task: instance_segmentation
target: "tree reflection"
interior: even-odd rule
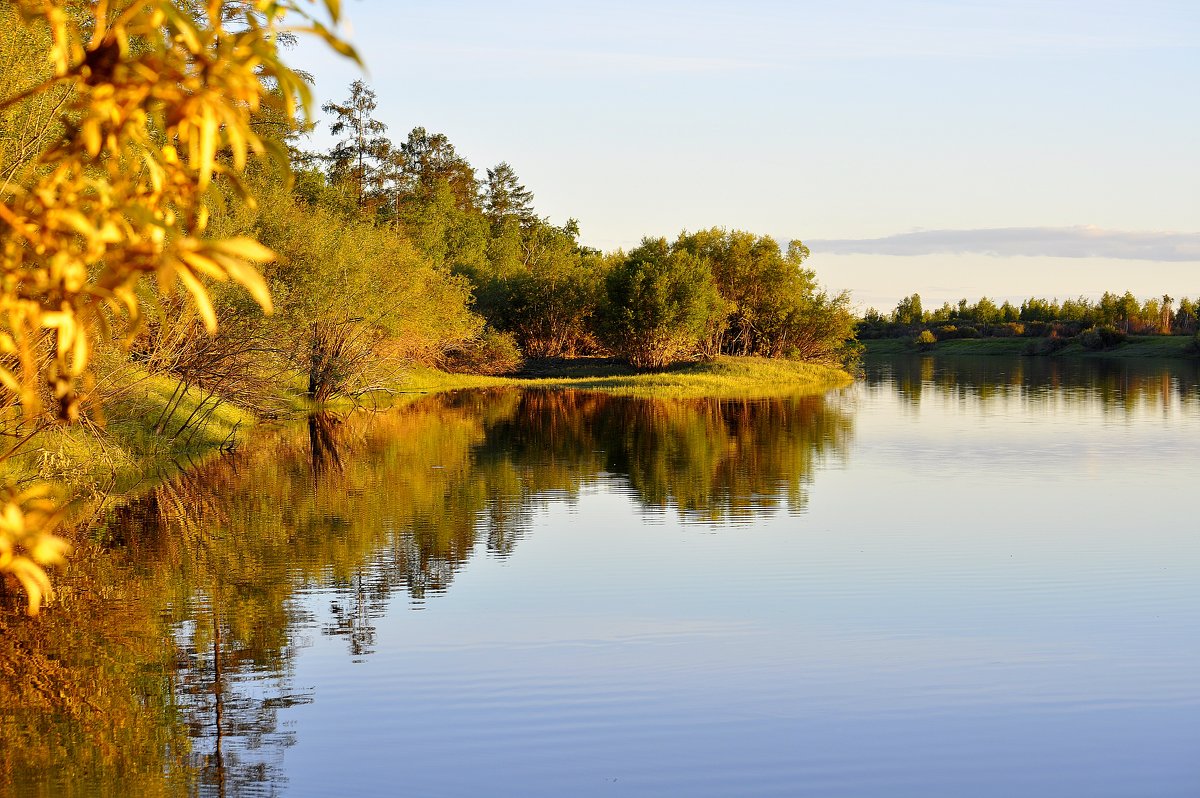
[[[13,754],[0,757],[0,785],[38,784],[51,772],[64,782],[58,794],[267,794],[284,783],[283,756],[293,737],[280,723],[280,709],[314,699],[289,681],[295,650],[311,630],[344,640],[352,659],[369,658],[376,644],[376,624],[398,594],[418,603],[449,588],[456,573],[474,556],[512,556],[539,507],[550,501],[574,501],[588,485],[615,484],[643,506],[675,509],[687,520],[741,519],[767,508],[804,509],[807,488],[820,461],[845,453],[851,432],[851,418],[819,397],[761,401],[650,401],[583,393],[494,391],[427,397],[383,414],[314,415],[303,428],[281,431],[273,443],[248,447],[170,481],[116,510],[92,534],[96,551],[75,560],[76,572],[64,584],[64,599],[35,623],[11,613],[0,614],[1,746]],[[319,620],[304,613],[304,592],[325,592],[329,611]],[[99,597],[121,595],[119,605]]]
[[[694,400],[658,401],[556,392],[528,392],[521,395],[513,416],[492,425],[477,453],[477,467],[485,473],[517,467],[530,494],[559,491],[572,495],[584,484],[604,474],[624,475],[638,501],[648,507],[678,509],[685,519],[708,520],[750,516],[758,511],[786,504],[793,511],[803,510],[806,500],[804,489],[820,459],[845,453],[851,430],[851,418],[818,396],[765,400]]]
[[[927,355],[868,359],[864,364],[864,378],[870,388],[893,386],[897,394],[908,403],[920,404],[924,389],[935,389],[939,396],[959,401],[974,399],[985,402],[1021,401],[1041,406],[1081,407],[1093,403],[1106,413],[1128,414],[1143,410],[1166,412],[1175,407],[1194,407],[1200,404],[1200,364],[1181,361],[1168,362],[1143,359],[1024,357],[942,357]]]

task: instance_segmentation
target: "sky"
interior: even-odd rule
[[[856,306],[890,309],[900,297],[919,291],[927,307],[956,299],[1091,296],[1107,290],[1200,297],[1200,1],[1000,0],[808,0],[540,2],[344,1],[345,33],[365,61],[367,74],[314,41],[301,43],[291,60],[315,76],[317,104],[345,99],[350,82],[362,77],[377,94],[377,115],[397,142],[415,125],[444,134],[479,171],[506,160],[535,196],[536,210],[556,223],[578,218],[585,243],[607,250],[634,247],[642,238],[716,226],[805,241],[813,252],[807,264],[829,290],[850,290]],[[310,146],[327,146],[328,133],[317,132]]]

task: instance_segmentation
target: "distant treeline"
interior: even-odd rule
[[[1196,335],[1200,302],[1184,297],[1177,301],[1169,296],[1139,300],[1129,291],[1121,295],[1107,292],[1096,302],[1083,297],[1065,300],[1033,298],[1024,300],[1019,307],[1007,301],[999,305],[984,296],[973,304],[962,298],[955,306],[947,302],[933,311],[924,310],[919,293],[904,298],[886,315],[872,308],[865,313],[857,327],[858,336],[863,339],[917,336],[927,331],[937,340],[964,338],[1016,336],[1070,338],[1094,331],[1107,341],[1123,335]]]

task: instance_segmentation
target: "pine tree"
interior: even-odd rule
[[[536,218],[532,209],[533,194],[520,184],[513,168],[506,162],[502,162],[495,167],[487,170],[487,182],[484,190],[483,205],[484,212],[495,227],[501,226],[506,219],[515,219],[524,224],[531,222]]]
[[[364,82],[357,80],[350,85],[350,98],[341,104],[329,103],[321,107],[324,112],[334,114],[336,118],[330,127],[333,135],[344,135],[327,157],[330,167],[330,178],[335,182],[348,181],[352,187],[357,206],[361,209],[365,207],[370,196],[381,189],[392,148],[391,143],[384,135],[387,126],[372,117],[376,107],[376,95]]]

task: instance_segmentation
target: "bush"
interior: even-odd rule
[[[1019,322],[1008,322],[990,325],[988,329],[988,334],[993,337],[1019,337],[1023,335],[1025,331],[1025,326]]]
[[[599,315],[601,338],[614,354],[627,360],[637,368],[661,368],[674,361],[692,356],[697,350],[702,339],[711,335],[713,326],[723,324],[728,308],[718,291],[707,263],[689,252],[670,250],[665,239],[647,239],[608,274],[605,287],[606,293]]]
[[[911,342],[916,348],[924,350],[929,348],[937,342],[936,336],[929,330],[922,330],[919,334],[914,337]]]
[[[980,337],[980,333],[978,329],[969,325],[965,325],[958,328],[958,332],[957,337],[966,339],[971,338],[976,338]]]
[[[1086,330],[1079,335],[1079,339],[1082,346],[1091,351],[1098,351],[1113,348],[1126,340],[1126,334],[1110,326],[1098,326]]]
[[[442,365],[445,370],[454,373],[465,373],[489,375],[508,374],[518,371],[523,366],[523,358],[512,333],[498,331],[488,328],[479,337],[447,353]]]
[[[1068,343],[1068,339],[1053,335],[1049,336],[1030,341],[1025,348],[1025,354],[1040,356],[1050,355],[1063,349]]]

